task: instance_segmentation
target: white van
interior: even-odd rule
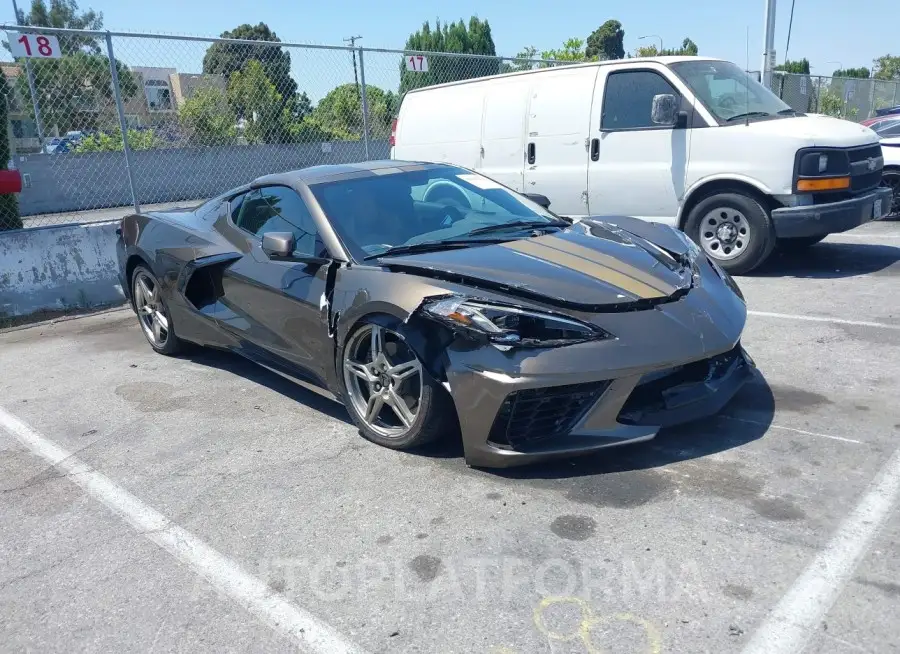
[[[701,57],[657,57],[561,66],[457,82],[410,91],[404,96],[392,138],[391,158],[453,163],[478,171],[518,191],[547,196],[557,214],[573,217],[624,215],[680,226],[730,273],[745,273],[765,261],[777,243],[804,248],[835,232],[844,231],[882,216],[890,206],[890,190],[881,188],[883,160],[877,136],[868,128],[844,120],[798,114],[734,63]],[[429,200],[465,201],[445,186],[434,188]]]

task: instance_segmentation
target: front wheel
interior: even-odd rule
[[[341,376],[346,406],[354,422],[368,440],[393,449],[407,449],[417,447],[438,439],[455,420],[452,404],[446,392],[424,369],[416,355],[398,333],[375,323],[365,323],[351,334],[343,351]]]
[[[767,259],[775,245],[775,236],[772,222],[767,211],[754,197],[738,192],[726,192],[712,195],[700,201],[690,212],[685,224],[685,231],[689,237],[701,246],[705,252],[730,274],[743,274],[751,271]]]
[[[891,169],[883,172],[882,181],[881,186],[890,188],[892,192],[892,198],[891,205],[885,217],[896,218],[900,215],[900,170],[896,169]]]
[[[143,333],[153,349],[160,354],[171,355],[176,354],[184,348],[182,342],[175,334],[172,320],[164,300],[158,280],[149,269],[139,264],[135,269],[132,276],[132,296],[135,308]]]

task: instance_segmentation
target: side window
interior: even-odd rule
[[[236,224],[242,229],[261,238],[267,232],[292,232],[295,239],[295,247],[294,254],[298,256],[327,256],[327,250],[319,237],[312,217],[306,205],[294,190],[283,186],[273,186],[251,191],[245,198]]]
[[[237,225],[239,220],[240,212],[246,194],[241,194],[231,199],[228,204],[232,222]]]
[[[610,74],[607,79],[604,93],[601,129],[614,130],[649,128],[661,128],[651,121],[652,98],[658,94],[669,94],[680,95],[664,77],[657,73],[649,71],[624,71]]]

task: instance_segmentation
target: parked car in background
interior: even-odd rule
[[[848,121],[798,113],[731,62],[699,57],[660,57],[599,62],[534,70],[415,89],[404,95],[393,135],[392,158],[449,162],[470,167],[518,191],[547,195],[558,214],[579,218],[601,215],[627,215],[680,227],[729,273],[745,273],[762,264],[778,243],[797,248],[813,245],[830,233],[844,231],[882,216],[890,201],[889,191],[880,188],[882,159],[877,137],[870,129]],[[462,194],[446,186],[426,190],[427,200],[459,202]]]
[[[876,116],[883,116],[900,114],[900,105],[890,107],[886,108],[876,109],[875,112]]]
[[[893,124],[900,120],[900,115],[888,115],[886,116],[876,116],[859,122],[860,124],[876,131],[879,129]]]
[[[900,215],[900,136],[882,138],[881,143],[885,164],[883,175],[883,185],[892,190],[892,200],[889,215],[895,217]]]
[[[327,396],[342,400],[364,437],[395,450],[413,448],[446,434],[461,433],[466,460],[471,465],[499,467],[648,440],[663,426],[707,417],[721,410],[752,375],[753,364],[739,343],[748,312],[737,283],[679,230],[622,217],[607,222],[562,220],[544,207],[545,198],[528,198],[472,171],[448,165],[387,161],[312,168],[263,177],[190,210],[127,215],[121,223],[117,248],[121,281],[151,348],[162,354],[174,354],[185,341],[231,350]],[[423,199],[426,189],[449,184],[465,193],[466,207]]]

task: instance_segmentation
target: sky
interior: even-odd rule
[[[342,0],[338,2],[289,3],[266,0],[78,0],[82,10],[89,7],[104,13],[104,29],[204,36],[215,36],[242,23],[266,22],[285,42],[341,45],[346,37],[361,35],[360,46],[402,49],[407,36],[427,20],[455,20],[473,15],[489,20],[498,54],[513,56],[530,44],[541,50],[556,48],[571,36],[583,38],[610,17],[619,20],[624,27],[626,51],[659,41],[655,36],[640,41],[640,36],[659,35],[665,47],[677,47],[686,36],[698,43],[700,54],[726,59],[747,67],[749,45],[749,70],[759,70],[762,56],[764,0],[683,0],[638,0],[620,3],[574,0],[559,4],[546,0],[458,0],[452,3],[434,0]],[[874,16],[894,16],[897,3],[887,0],[868,0],[862,7],[846,0],[795,0],[789,58],[808,57],[814,74],[830,75],[838,67],[872,66],[872,59],[890,52],[897,42],[895,20],[872,20]],[[131,65],[178,67],[180,72],[199,72],[206,45],[130,39],[115,39],[116,56]],[[315,100],[338,83],[353,81],[352,61],[346,52],[298,50],[292,52],[294,74]],[[372,53],[366,57],[367,82],[392,87],[398,78],[396,55]],[[792,0],[777,0],[776,49],[779,64],[784,60]],[[11,0],[8,10],[0,9],[0,21],[12,19]]]

